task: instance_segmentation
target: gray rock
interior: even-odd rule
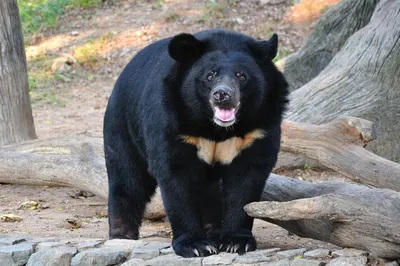
[[[104,243],[104,239],[96,238],[70,238],[72,239],[67,239],[59,241],[59,242],[64,244],[68,246],[75,246],[79,244],[80,243],[84,242],[99,241],[102,243]]]
[[[143,248],[138,248],[133,250],[130,258],[137,258],[147,260],[151,259],[160,255],[160,251],[158,249],[142,247]]]
[[[366,251],[356,249],[352,248],[347,248],[338,250],[332,252],[332,256],[335,257],[342,256],[346,257],[357,256],[368,255],[368,252]]]
[[[101,241],[86,241],[79,243],[75,245],[75,246],[79,252],[93,248],[95,248],[99,247],[102,243]]]
[[[331,252],[327,249],[316,249],[314,250],[313,250],[305,252],[303,256],[306,258],[324,258],[329,256]]]
[[[234,253],[218,253],[220,254],[209,256],[204,258],[202,264],[203,266],[214,265],[230,265],[235,259],[235,258],[239,256],[238,254]]]
[[[160,256],[146,261],[144,265],[149,266],[201,266],[202,264],[203,258],[184,258],[175,254],[169,254],[171,255]]]
[[[261,254],[265,256],[272,256],[276,254],[276,253],[280,251],[280,248],[272,248],[268,249],[261,249],[254,251],[251,252],[251,254]]]
[[[290,260],[286,258],[286,259],[279,260],[274,262],[271,262],[260,264],[260,266],[290,266]]]
[[[281,251],[277,253],[277,256],[281,258],[293,258],[297,256],[302,256],[306,250],[305,248],[299,248],[301,249],[296,249]]]
[[[14,245],[17,244],[27,241],[25,237],[21,237],[15,236],[11,237],[3,236],[5,237],[0,237],[0,246]]]
[[[46,249],[42,250],[31,255],[26,266],[69,266],[71,262],[72,257],[77,253],[77,249],[74,247],[60,247],[62,248]]]
[[[296,258],[298,259],[294,259],[291,263],[290,266],[320,266],[324,265],[324,263],[320,261],[315,260],[311,260],[299,258]]]
[[[145,260],[141,259],[131,259],[127,261],[124,263],[120,265],[122,266],[140,266],[145,265]]]
[[[129,253],[126,249],[114,247],[105,247],[101,248],[97,248],[81,252],[74,256],[71,261],[71,266],[84,266],[91,265],[102,266],[113,265],[121,263],[125,261],[129,255]]]
[[[261,253],[257,252],[249,252],[242,255],[240,255],[236,257],[234,261],[236,265],[237,264],[253,264],[257,263],[270,261],[272,260],[271,255],[265,255]]]
[[[58,242],[58,239],[54,237],[42,237],[38,238],[34,238],[30,240],[26,241],[29,243],[35,244],[33,245],[35,246],[40,243],[45,242]]]
[[[160,252],[161,255],[174,254],[174,251],[172,247],[168,247],[168,248],[161,249]]]
[[[7,246],[0,246],[0,265],[15,266],[24,265],[27,263],[30,256],[33,252],[33,244],[24,243],[23,244],[19,244]]]
[[[139,248],[144,246],[148,243],[141,240],[137,240],[121,239],[111,239],[113,240],[108,240],[104,243],[104,247],[115,247],[122,248],[126,250],[131,251],[134,249]]]
[[[170,247],[171,245],[170,243],[162,242],[152,242],[148,243],[145,247],[151,249],[157,249],[159,250],[164,249]]]
[[[36,250],[36,251],[40,251],[48,249],[50,249],[58,247],[64,246],[66,245],[60,242],[43,242],[38,244],[37,243]]]
[[[350,266],[348,265],[355,266],[365,266],[367,262],[367,257],[365,256],[356,256],[348,257],[342,256],[344,257],[339,257],[329,262],[326,266]]]

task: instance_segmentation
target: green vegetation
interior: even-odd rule
[[[114,36],[112,32],[107,33],[96,40],[91,40],[81,46],[76,48],[74,51],[74,55],[78,62],[85,67],[92,68],[94,68],[99,60],[100,55],[101,57],[101,52],[102,52],[106,45],[113,37]]]
[[[42,104],[44,103],[60,107],[65,107],[66,105],[65,101],[57,97],[58,90],[45,90],[41,91],[37,91],[30,93],[31,97],[31,100],[33,104]]]
[[[19,10],[22,23],[23,34],[27,37],[34,35],[40,31],[53,27],[56,25],[58,15],[63,15],[66,9],[75,7],[88,8],[99,4],[102,0],[18,0]]]
[[[310,164],[305,164],[304,166],[304,170],[313,170],[314,166]]]

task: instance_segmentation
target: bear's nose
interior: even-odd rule
[[[216,102],[221,103],[225,102],[230,101],[232,96],[232,92],[229,88],[225,87],[220,87],[213,93],[213,97]]]

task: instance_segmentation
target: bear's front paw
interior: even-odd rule
[[[237,232],[228,234],[222,237],[219,246],[219,251],[223,252],[234,253],[244,254],[246,252],[252,251],[256,250],[257,246],[256,241],[250,230],[245,230]]]
[[[172,245],[174,250],[176,254],[186,258],[193,257],[201,257],[208,256],[219,253],[216,245],[212,242],[204,238],[205,239],[198,239],[179,237],[179,238],[173,241]]]

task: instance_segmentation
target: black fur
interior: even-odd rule
[[[256,249],[256,243],[252,234],[253,219],[245,214],[243,206],[251,202],[259,200],[266,180],[276,162],[280,144],[280,125],[287,101],[287,82],[271,61],[275,57],[277,49],[277,35],[273,36],[270,41],[257,41],[250,37],[234,32],[222,30],[208,30],[193,35],[181,34],[173,38],[164,39],[152,44],[140,51],[126,67],[117,81],[109,101],[104,121],[104,143],[107,169],[109,178],[109,210],[110,238],[122,238],[137,239],[146,204],[150,199],[157,185],[160,187],[165,208],[173,230],[173,247],[176,253],[185,257],[210,255],[210,246],[225,251],[242,253]],[[268,132],[264,138],[256,140],[253,145],[243,151],[228,165],[206,163],[198,157],[196,147],[181,140],[182,135],[200,137],[219,142],[235,137],[243,137],[257,128]],[[210,105],[210,84],[206,78],[208,71],[216,69],[235,83],[240,91],[240,106],[235,124],[227,129],[213,123],[213,110]],[[232,73],[238,70],[245,72],[248,79],[240,84]]]

